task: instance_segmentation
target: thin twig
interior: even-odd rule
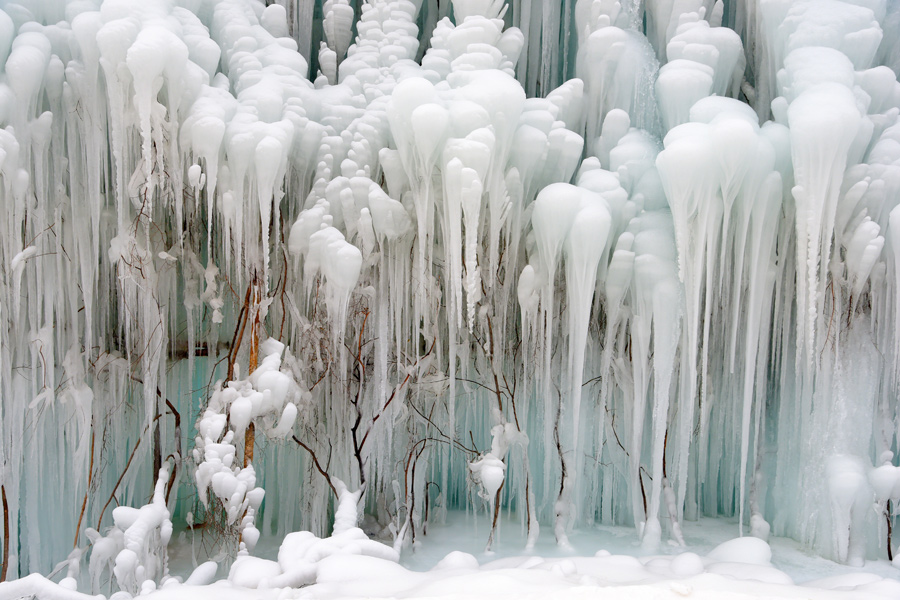
[[[169,400],[165,399],[166,404],[172,413],[175,421],[174,437],[176,449],[177,461],[174,461],[174,469],[177,469],[182,457],[181,440],[181,419],[180,414]],[[172,476],[169,478],[168,485],[166,492],[166,503],[168,506],[170,494],[176,478],[176,473],[173,472]],[[157,393],[161,394],[160,390],[157,387]]]
[[[496,371],[493,366],[494,346],[494,336],[493,332],[492,321],[489,316],[487,320],[490,345],[490,354],[488,358],[490,359],[492,364],[491,367],[494,383],[494,391],[497,399],[499,411],[502,415],[503,409],[503,404],[500,386]]]
[[[253,284],[253,306],[250,308],[253,315],[253,322],[250,333],[250,354],[248,360],[248,368],[247,375],[252,374],[257,368],[259,356],[259,327],[260,323],[259,310],[260,300],[261,302],[259,287]],[[245,468],[251,464],[253,460],[255,441],[255,426],[252,420],[245,431],[244,450],[244,466]]]
[[[454,446],[463,451],[475,455],[479,454],[476,449],[465,447],[462,443],[455,439],[451,440],[451,438],[444,433],[433,421],[430,417],[426,416],[416,405],[410,402],[410,407],[436,430],[439,435]]]
[[[0,485],[0,497],[2,497],[3,521],[3,555],[2,564],[0,564],[0,582],[5,582],[9,563],[9,511],[5,486]]]
[[[397,386],[393,390],[391,394],[379,412],[373,417],[371,425],[364,435],[359,447],[360,451],[363,448],[369,435],[373,429],[375,424],[383,414],[397,395],[398,391],[411,379],[412,369],[410,369],[403,381]],[[435,345],[436,337],[430,348],[417,362],[414,367],[418,366],[419,362],[420,362],[431,354]]]
[[[890,499],[887,500],[885,515],[887,523],[887,555],[889,561],[893,561],[892,536],[892,503]]]
[[[501,503],[501,495],[505,482],[505,478],[502,482],[496,493],[494,500],[492,523],[486,550],[490,550],[494,542],[499,518]]]
[[[283,334],[286,316],[285,297],[285,293],[288,274],[287,257],[282,245],[283,270],[284,274],[281,284],[281,290],[279,294],[280,301],[282,312],[278,338],[280,342],[283,338]],[[282,243],[284,242],[283,237],[284,234],[282,230],[281,234],[282,236]]]
[[[82,523],[91,486],[93,473],[95,437],[95,431],[92,418],[91,427],[91,444],[89,466],[89,476],[85,493],[82,503],[73,543],[73,548],[77,548]]]
[[[429,516],[429,509],[430,501],[428,492],[429,486],[433,485],[438,488],[439,495],[442,494],[442,490],[438,483],[431,481],[427,481],[425,487],[425,507],[423,524],[422,531],[422,535],[427,535],[427,528]]]
[[[415,544],[415,519],[411,517],[415,511],[415,473],[418,460],[426,448],[427,444],[423,443],[421,448],[416,453],[414,460],[411,452],[407,464],[407,473],[405,476],[407,491],[407,495],[409,498],[409,506],[407,511],[410,527],[410,539]],[[412,484],[410,492],[409,475],[409,461],[412,460],[411,476]],[[426,498],[427,496],[427,484],[426,486]]]
[[[316,468],[325,479],[334,495],[337,500],[338,494],[329,474],[321,465],[318,460],[316,453],[311,448],[305,444],[298,438],[294,434],[293,440],[310,454]]]
[[[138,438],[129,458],[112,491],[108,500],[104,505],[99,517],[96,529],[99,531],[101,527],[103,515],[115,496],[116,491],[124,478],[135,456],[140,443],[152,424],[156,422],[163,414],[157,414],[151,423],[147,425],[142,433]]]

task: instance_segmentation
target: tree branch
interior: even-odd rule
[[[6,580],[9,561],[9,551],[10,547],[9,540],[9,511],[5,486],[0,485],[0,497],[2,497],[3,523],[3,555],[2,564],[0,564],[0,583]]]
[[[86,505],[92,482],[94,459],[95,433],[93,419],[92,417],[91,426],[91,443],[89,465],[89,474],[87,486],[81,507],[73,543],[73,550],[78,544],[78,539],[80,534],[82,521],[85,513]]]
[[[293,439],[298,445],[309,453],[313,461],[315,467],[325,479],[334,495],[335,499],[338,499],[338,494],[329,474],[327,472],[321,465],[318,460],[316,453],[311,448],[305,444],[295,435],[292,435]]]

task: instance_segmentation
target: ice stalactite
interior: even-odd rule
[[[652,98],[652,90],[659,66],[648,39],[638,31],[618,26],[620,3],[578,2],[586,19],[579,31],[579,46],[576,65],[576,75],[584,81],[587,106],[585,113],[585,135],[589,153],[597,153],[592,144],[600,134],[600,127],[607,113],[614,109],[624,110],[630,117],[634,126],[656,133],[659,127],[659,108]]]
[[[698,13],[691,13],[681,20],[666,47],[667,62],[662,66],[654,88],[662,111],[662,122],[667,130],[688,121],[690,110],[694,103],[709,95],[736,97],[740,86],[745,68],[745,59],[740,37],[732,30],[721,27],[711,27]]]

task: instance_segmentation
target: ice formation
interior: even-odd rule
[[[253,587],[309,584],[322,557],[341,552],[391,558],[454,507],[488,511],[490,547],[502,511],[516,514],[531,546],[541,533],[566,546],[573,528],[598,523],[632,525],[647,552],[667,541],[683,546],[682,523],[704,516],[736,517],[735,534],[791,536],[824,555],[853,565],[885,553],[900,497],[900,107],[900,4],[883,0],[668,0],[659,2],[486,0],[277,0],[13,0],[0,4],[0,346],[0,475],[9,543],[0,549],[8,579],[66,569],[69,586],[85,561],[96,593],[103,568],[131,595],[166,581],[165,544],[174,525],[218,529],[222,556],[236,559],[230,577]],[[259,537],[284,538],[290,564],[251,556]],[[671,570],[693,574],[697,562],[686,556]],[[203,583],[216,575],[205,565],[191,579]],[[393,546],[370,545],[362,531]]]

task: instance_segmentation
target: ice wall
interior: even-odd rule
[[[823,554],[854,564],[881,553],[897,501],[900,238],[900,12],[892,2],[681,1],[647,3],[616,1],[388,0],[260,3],[255,0],[49,1],[0,4],[0,203],[5,213],[0,245],[0,483],[9,502],[9,577],[90,561],[89,541],[115,538],[115,507],[165,504],[175,524],[218,529],[224,555],[251,551],[259,536],[306,529],[324,535],[340,498],[356,493],[361,526],[400,549],[451,508],[516,512],[532,544],[541,531],[565,545],[571,528],[598,522],[633,524],[645,547],[682,542],[681,523],[705,515],[738,517],[735,533],[791,535]],[[121,572],[128,590],[143,585],[134,569]]]

